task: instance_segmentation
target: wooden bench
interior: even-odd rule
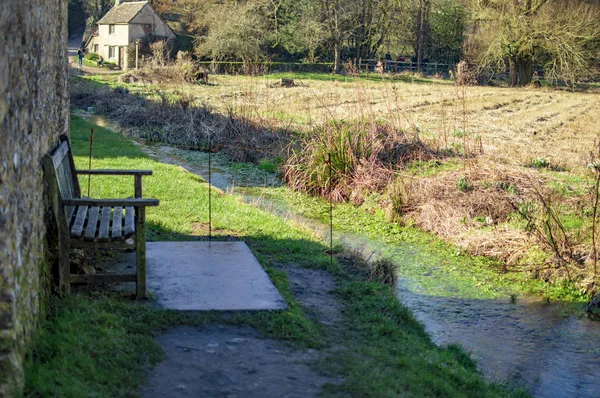
[[[56,149],[43,157],[42,164],[53,216],[58,229],[59,261],[58,279],[60,288],[63,293],[69,293],[71,283],[95,283],[136,282],[136,292],[139,299],[146,296],[146,247],[145,206],[158,206],[159,201],[155,199],[142,199],[142,176],[153,174],[151,170],[76,170],[68,137],[63,135]],[[136,274],[71,274],[69,257],[71,248],[92,249],[121,249],[136,248]],[[134,198],[124,199],[100,199],[82,198],[77,176],[82,174],[93,175],[117,175],[134,177]]]

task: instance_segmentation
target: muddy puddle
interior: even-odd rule
[[[437,266],[443,259],[429,253],[427,248],[401,243],[388,244],[360,235],[334,231],[335,239],[353,248],[392,258],[398,265],[399,280],[397,292],[400,299],[424,325],[436,344],[459,343],[472,353],[486,377],[491,381],[506,382],[513,386],[526,388],[534,397],[600,397],[600,324],[578,315],[565,315],[557,304],[540,302],[534,299],[518,298],[515,303],[508,296],[501,298],[472,297],[459,286],[452,286],[447,269]],[[276,214],[293,220],[313,230],[324,237],[328,237],[328,226],[297,214],[283,203],[236,189],[245,186],[268,186],[266,177],[263,185],[258,181],[243,182],[217,161],[211,168],[211,184],[224,191],[241,194],[246,201]],[[178,165],[208,180],[208,163],[201,157],[188,156],[181,150],[158,145],[143,146],[146,153],[163,162]],[[440,285],[437,290],[430,287]]]

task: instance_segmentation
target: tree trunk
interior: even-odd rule
[[[429,21],[428,20],[430,4],[430,0],[420,0],[419,9],[417,15],[417,44],[416,48],[417,70],[419,73],[422,69],[422,62],[424,57],[425,49],[426,44],[427,44],[428,26]]]
[[[518,81],[518,73],[515,61],[511,58],[510,60],[509,58],[509,85],[510,87],[514,87],[517,85]]]
[[[309,46],[308,55],[308,62],[310,63],[314,63],[315,61],[315,47],[311,46]]]
[[[533,58],[523,58],[518,60],[517,64],[519,76],[520,86],[526,86],[531,83],[533,76]]]
[[[422,0],[419,3],[419,7],[417,11],[416,39],[415,54],[417,62],[417,71],[419,71],[421,62],[422,50],[422,34],[421,36],[422,28],[422,15],[423,9],[422,4]]]
[[[334,45],[334,70],[336,74],[340,73],[341,71],[340,49],[340,44],[336,43]]]

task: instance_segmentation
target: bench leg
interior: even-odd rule
[[[146,298],[146,238],[145,215],[145,208],[141,207],[136,209],[136,287],[137,299]]]
[[[70,251],[70,247],[69,243],[64,241],[59,241],[59,285],[60,293],[67,296],[70,292],[70,263],[69,259]]]

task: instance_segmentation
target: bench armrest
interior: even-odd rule
[[[136,176],[141,175],[139,176],[146,175],[152,175],[152,170],[130,170],[108,169],[96,169],[94,170],[76,170],[77,174],[90,175],[132,175]]]
[[[68,206],[92,206],[115,207],[119,206],[124,207],[131,206],[135,207],[158,206],[160,201],[157,199],[144,199],[140,198],[120,199],[101,199],[79,198],[73,198],[71,199],[63,199],[63,205]]]

